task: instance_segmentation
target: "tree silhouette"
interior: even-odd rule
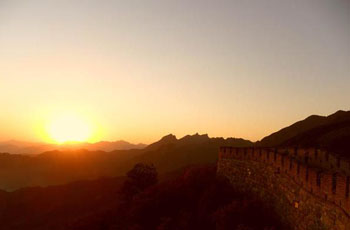
[[[131,170],[127,172],[127,179],[124,183],[123,187],[122,188],[122,192],[127,199],[129,199],[143,191],[147,188],[151,186],[156,184],[158,181],[158,174],[156,169],[153,164],[148,165],[143,163],[137,163]]]

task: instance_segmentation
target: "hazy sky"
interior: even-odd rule
[[[99,133],[92,141],[124,139],[134,142],[150,143],[171,132],[180,137],[186,134],[207,133],[211,136],[240,137],[255,140],[307,116],[313,114],[327,115],[340,109],[350,110],[350,1],[346,0],[211,0],[126,0],[122,1],[94,0],[79,1],[67,0],[0,0],[0,139],[43,140],[46,124],[60,113],[73,113],[89,121]]]

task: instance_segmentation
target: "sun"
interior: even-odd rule
[[[81,117],[74,114],[66,114],[55,118],[50,122],[47,128],[47,132],[52,140],[60,144],[66,142],[83,142],[88,141],[92,134],[92,129],[88,122]]]

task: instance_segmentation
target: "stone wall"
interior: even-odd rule
[[[310,166],[324,169],[330,171],[342,172],[342,173],[350,175],[350,161],[327,151],[314,148],[278,148],[273,150],[270,149],[270,151],[276,151],[281,154],[289,155],[289,156],[298,160]]]
[[[219,152],[218,173],[228,178],[230,182],[243,190],[248,190],[256,193],[264,199],[273,204],[277,211],[285,221],[291,224],[296,230],[319,230],[323,229],[346,230],[350,230],[350,205],[349,190],[350,178],[347,173],[349,169],[346,161],[333,156],[323,151],[312,149],[277,149],[255,148],[243,148],[221,147]]]

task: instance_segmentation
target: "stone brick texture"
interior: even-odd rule
[[[244,191],[255,193],[267,202],[271,202],[282,219],[291,225],[295,230],[324,230],[328,229],[337,230],[350,230],[350,164],[348,160],[342,159],[335,155],[318,149],[284,148],[246,148],[220,147],[217,173],[222,176],[227,177],[234,186]]]

